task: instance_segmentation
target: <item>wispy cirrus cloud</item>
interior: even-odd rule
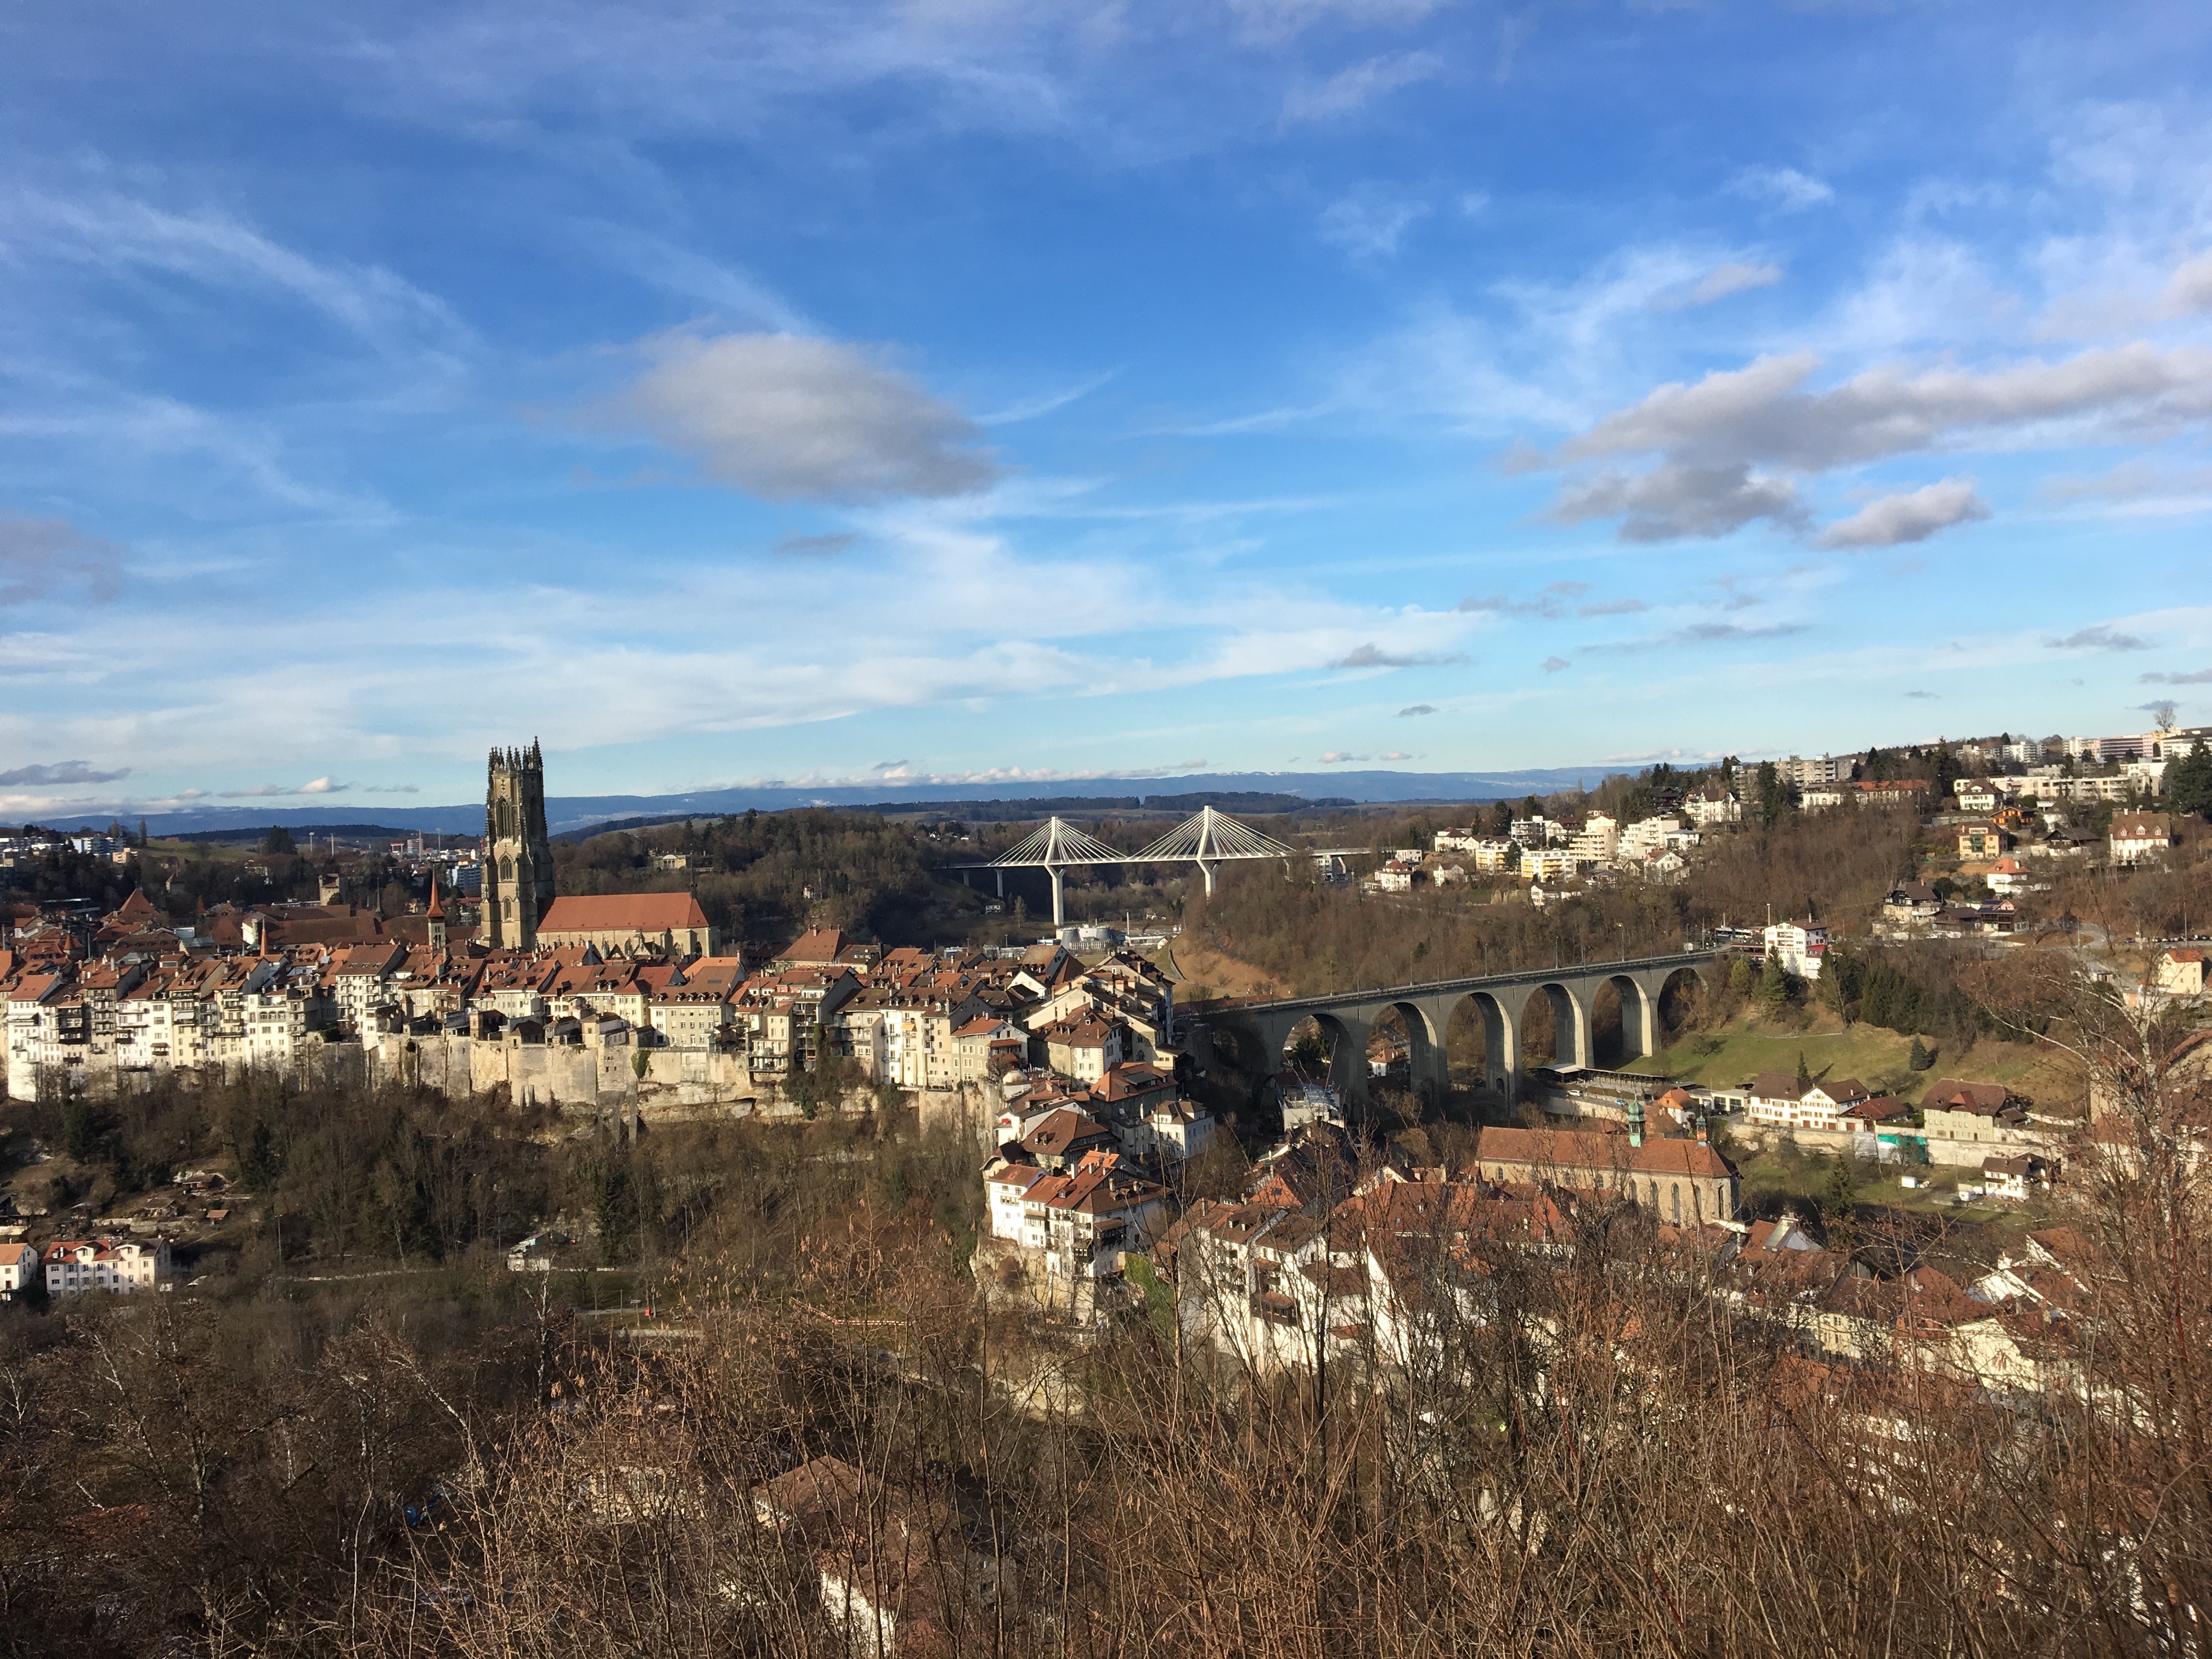
[[[1799,622],[1784,622],[1756,625],[1708,622],[1693,623],[1660,636],[1650,643],[1668,646],[1780,639],[1811,632],[1811,624]]]
[[[1802,211],[1834,200],[1834,189],[1821,179],[1788,166],[1759,165],[1743,168],[1732,178],[1728,187],[1732,192],[1790,212]]]
[[[1429,203],[1392,189],[1365,185],[1331,204],[1319,216],[1318,229],[1322,239],[1358,259],[1382,259],[1395,256],[1407,229],[1434,211]]]
[[[2138,677],[2140,684],[2174,685],[2212,684],[2212,668],[2191,672],[2156,672],[2145,673]]]
[[[0,192],[0,237],[18,258],[40,256],[114,270],[151,272],[222,288],[255,287],[290,296],[354,333],[390,346],[410,341],[448,351],[465,345],[470,333],[444,301],[383,266],[311,257],[272,238],[230,213],[204,209],[179,210],[108,188],[78,189],[65,194],[20,185]]]
[[[1426,49],[1379,54],[1346,67],[1317,83],[1294,88],[1285,94],[1282,107],[1283,119],[1291,123],[1315,122],[1352,115],[1379,98],[1402,88],[1436,78],[1445,70],[1444,58]]]
[[[1646,309],[1660,313],[1698,308],[1740,293],[1778,283],[1784,275],[1779,265],[1759,262],[1729,261],[1718,264],[1695,281],[1656,294],[1645,301]]]
[[[1590,592],[1590,584],[1577,580],[1564,580],[1549,584],[1532,599],[1516,600],[1500,595],[1462,599],[1455,608],[1462,612],[1558,619],[1571,616],[1587,618],[1638,613],[1650,609],[1649,602],[1632,597],[1607,600],[1585,600],[1582,597]]]

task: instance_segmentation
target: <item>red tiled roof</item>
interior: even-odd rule
[[[1626,1136],[1583,1131],[1486,1127],[1479,1132],[1475,1162],[1552,1166],[1566,1172],[1577,1170],[1632,1170],[1639,1174],[1725,1177],[1735,1173],[1724,1158],[1706,1142],[1670,1139],[1648,1140],[1640,1147],[1632,1146]]]
[[[540,933],[621,932],[634,932],[651,935],[665,931],[707,928],[708,921],[695,896],[688,892],[568,896],[556,898],[538,926]]]

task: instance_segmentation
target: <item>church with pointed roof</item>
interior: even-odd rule
[[[546,817],[542,750],[536,739],[526,749],[493,750],[489,766],[483,860],[482,936],[489,945],[522,951],[590,945],[604,957],[657,954],[679,957],[714,955],[719,941],[696,896],[687,892],[556,896],[554,866]]]

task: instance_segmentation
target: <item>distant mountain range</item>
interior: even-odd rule
[[[548,798],[548,827],[555,835],[613,820],[832,806],[903,811],[935,805],[970,809],[976,817],[1011,817],[1006,804],[1026,802],[1033,811],[1106,811],[1126,805],[1239,793],[1314,802],[1372,803],[1492,800],[1595,785],[1619,769],[1595,765],[1495,773],[1363,771],[1193,775],[1169,779],[1055,780],[991,785],[986,799],[973,783],[872,784],[820,789],[767,785],[674,794]],[[295,830],[364,827],[362,805],[335,807],[225,806],[143,815],[150,832],[163,835],[281,825]],[[444,806],[374,808],[375,822],[392,829],[480,834],[484,817],[481,802]],[[120,806],[84,811],[50,820],[52,827],[102,827],[118,817],[133,829],[142,813]],[[1272,801],[1243,811],[1285,810]],[[1078,799],[1101,803],[1086,810],[1073,805]]]

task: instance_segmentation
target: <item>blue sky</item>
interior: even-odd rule
[[[1173,4],[532,5],[21,7],[0,12],[0,818],[92,807],[466,800],[490,744],[542,736],[562,794],[787,782],[1376,767],[1475,770],[1836,748],[1948,732],[2139,730],[2156,699],[2211,722],[2212,9],[2200,5],[1186,0]]]

